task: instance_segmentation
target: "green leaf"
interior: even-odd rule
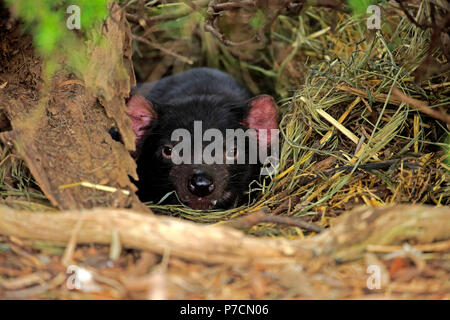
[[[348,0],[348,3],[351,8],[354,15],[361,15],[365,14],[367,9],[374,1],[368,0]]]
[[[253,28],[258,29],[263,25],[265,16],[264,12],[262,10],[258,9],[255,15],[256,16],[253,16],[250,22],[250,23]]]

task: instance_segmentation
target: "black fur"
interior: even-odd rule
[[[148,92],[143,92],[141,87],[136,89],[152,103],[158,115],[157,120],[152,122],[148,130],[139,156],[137,160],[139,181],[135,182],[139,189],[138,195],[142,201],[150,201],[157,202],[166,194],[176,189],[176,184],[185,184],[192,168],[186,166],[178,171],[172,171],[174,164],[162,156],[160,148],[171,142],[171,135],[174,129],[185,128],[193,134],[193,124],[196,119],[202,121],[202,129],[217,128],[225,135],[225,129],[248,129],[242,124],[249,111],[249,106],[248,102],[252,97],[251,93],[230,76],[217,70],[206,68],[196,68],[185,72],[167,77],[159,81]],[[249,189],[249,183],[257,177],[260,166],[248,164],[218,164],[216,165],[207,165],[207,170],[211,173],[218,184],[225,183],[222,195],[217,199],[217,203],[208,208],[228,208],[241,201],[247,199],[242,195]],[[178,202],[175,196],[170,196],[166,202]]]

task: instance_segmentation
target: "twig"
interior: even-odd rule
[[[199,8],[205,6],[208,2],[208,0],[202,0],[197,2],[191,1],[186,1],[187,7],[183,10],[179,10],[178,12],[160,15],[149,17],[145,16],[145,14],[137,14],[127,13],[126,16],[127,20],[140,25],[143,27],[151,25],[158,22],[173,20],[186,16],[190,14]],[[144,25],[141,25],[143,21]]]
[[[250,39],[239,42],[236,42],[226,39],[225,35],[219,31],[218,26],[217,19],[220,15],[220,13],[224,11],[237,9],[245,7],[257,7],[258,2],[249,0],[238,2],[231,2],[219,3],[215,0],[209,2],[207,13],[210,16],[206,19],[205,26],[205,30],[211,33],[216,38],[225,45],[231,47],[243,46],[252,43],[259,43],[262,48],[267,41],[265,34],[270,28],[276,19],[277,16],[285,9],[286,9],[291,1],[277,1],[277,8],[270,8],[273,10],[267,10],[267,21]],[[233,54],[236,54],[234,50]]]
[[[57,85],[56,84],[56,88],[60,88],[67,85],[76,84],[85,87],[85,85],[83,81],[75,79],[71,79],[62,82]]]
[[[354,94],[358,96],[367,98],[369,97],[368,93],[362,90],[344,85],[338,85],[335,87],[339,90],[340,90]],[[371,96],[375,101],[380,102],[385,102],[388,97],[388,95],[386,94],[380,93],[376,95],[375,96],[371,94]],[[396,98],[391,95],[389,98],[389,103],[399,106],[401,104],[402,100]]]
[[[427,244],[417,245],[412,246],[413,249],[423,252],[433,252],[446,251],[450,250],[450,241],[441,241],[439,242],[431,243]],[[380,253],[389,253],[403,250],[402,246],[375,245],[374,245],[370,245],[367,247],[367,251],[371,252]]]
[[[438,89],[443,88],[450,85],[450,82],[444,82],[446,83],[435,84],[423,87],[423,88],[427,90],[434,89]]]
[[[21,289],[37,284],[42,284],[50,278],[50,274],[46,272],[42,272],[38,271],[30,274],[14,278],[7,279],[3,279],[0,284],[0,287],[10,290],[16,290]]]
[[[319,233],[323,231],[325,228],[312,223],[307,222],[299,218],[283,216],[272,215],[268,215],[260,211],[255,212],[246,216],[235,219],[229,221],[223,224],[237,229],[242,229],[244,230],[249,229],[253,226],[260,223],[272,223],[289,225],[294,226],[310,231]]]
[[[131,36],[137,41],[144,43],[163,52],[176,58],[181,60],[182,61],[191,65],[194,63],[191,59],[188,58],[171,51],[158,44],[152,42],[145,38],[135,35]]]
[[[213,9],[217,12],[221,11],[226,10],[236,9],[249,6],[255,6],[255,1],[251,0],[243,0],[245,1],[237,2],[229,2],[214,4],[212,5]]]
[[[440,112],[436,110],[431,108],[424,102],[410,97],[406,95],[397,88],[394,87],[392,91],[392,95],[396,96],[398,99],[407,104],[430,116],[434,118],[450,124],[450,115],[444,112]]]

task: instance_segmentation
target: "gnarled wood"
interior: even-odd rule
[[[275,263],[300,262],[312,258],[316,255],[329,254],[340,260],[360,258],[368,245],[379,244],[401,244],[407,240],[412,240],[416,243],[426,243],[450,238],[450,208],[444,207],[414,206],[396,206],[381,208],[360,208],[345,214],[327,231],[311,239],[297,240],[257,238],[227,227],[218,225],[202,225],[169,217],[156,217],[118,209],[99,209],[80,211],[68,211],[60,213],[34,213],[14,210],[0,206],[0,234],[50,241],[68,241],[77,222],[82,219],[82,225],[77,236],[78,243],[95,243],[106,244],[110,243],[114,233],[118,234],[123,245],[134,248],[149,250],[161,254],[169,248],[171,255],[195,261],[215,263],[243,264],[251,262]]]

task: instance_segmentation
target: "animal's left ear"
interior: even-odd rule
[[[243,124],[250,128],[255,129],[258,135],[258,140],[260,144],[262,143],[267,144],[268,147],[271,143],[271,135],[269,130],[274,129],[278,129],[277,114],[277,108],[276,104],[274,100],[271,96],[267,95],[260,95],[255,97],[249,101],[249,111],[245,120],[244,118]],[[267,139],[261,139],[259,132],[262,128],[267,130]]]

